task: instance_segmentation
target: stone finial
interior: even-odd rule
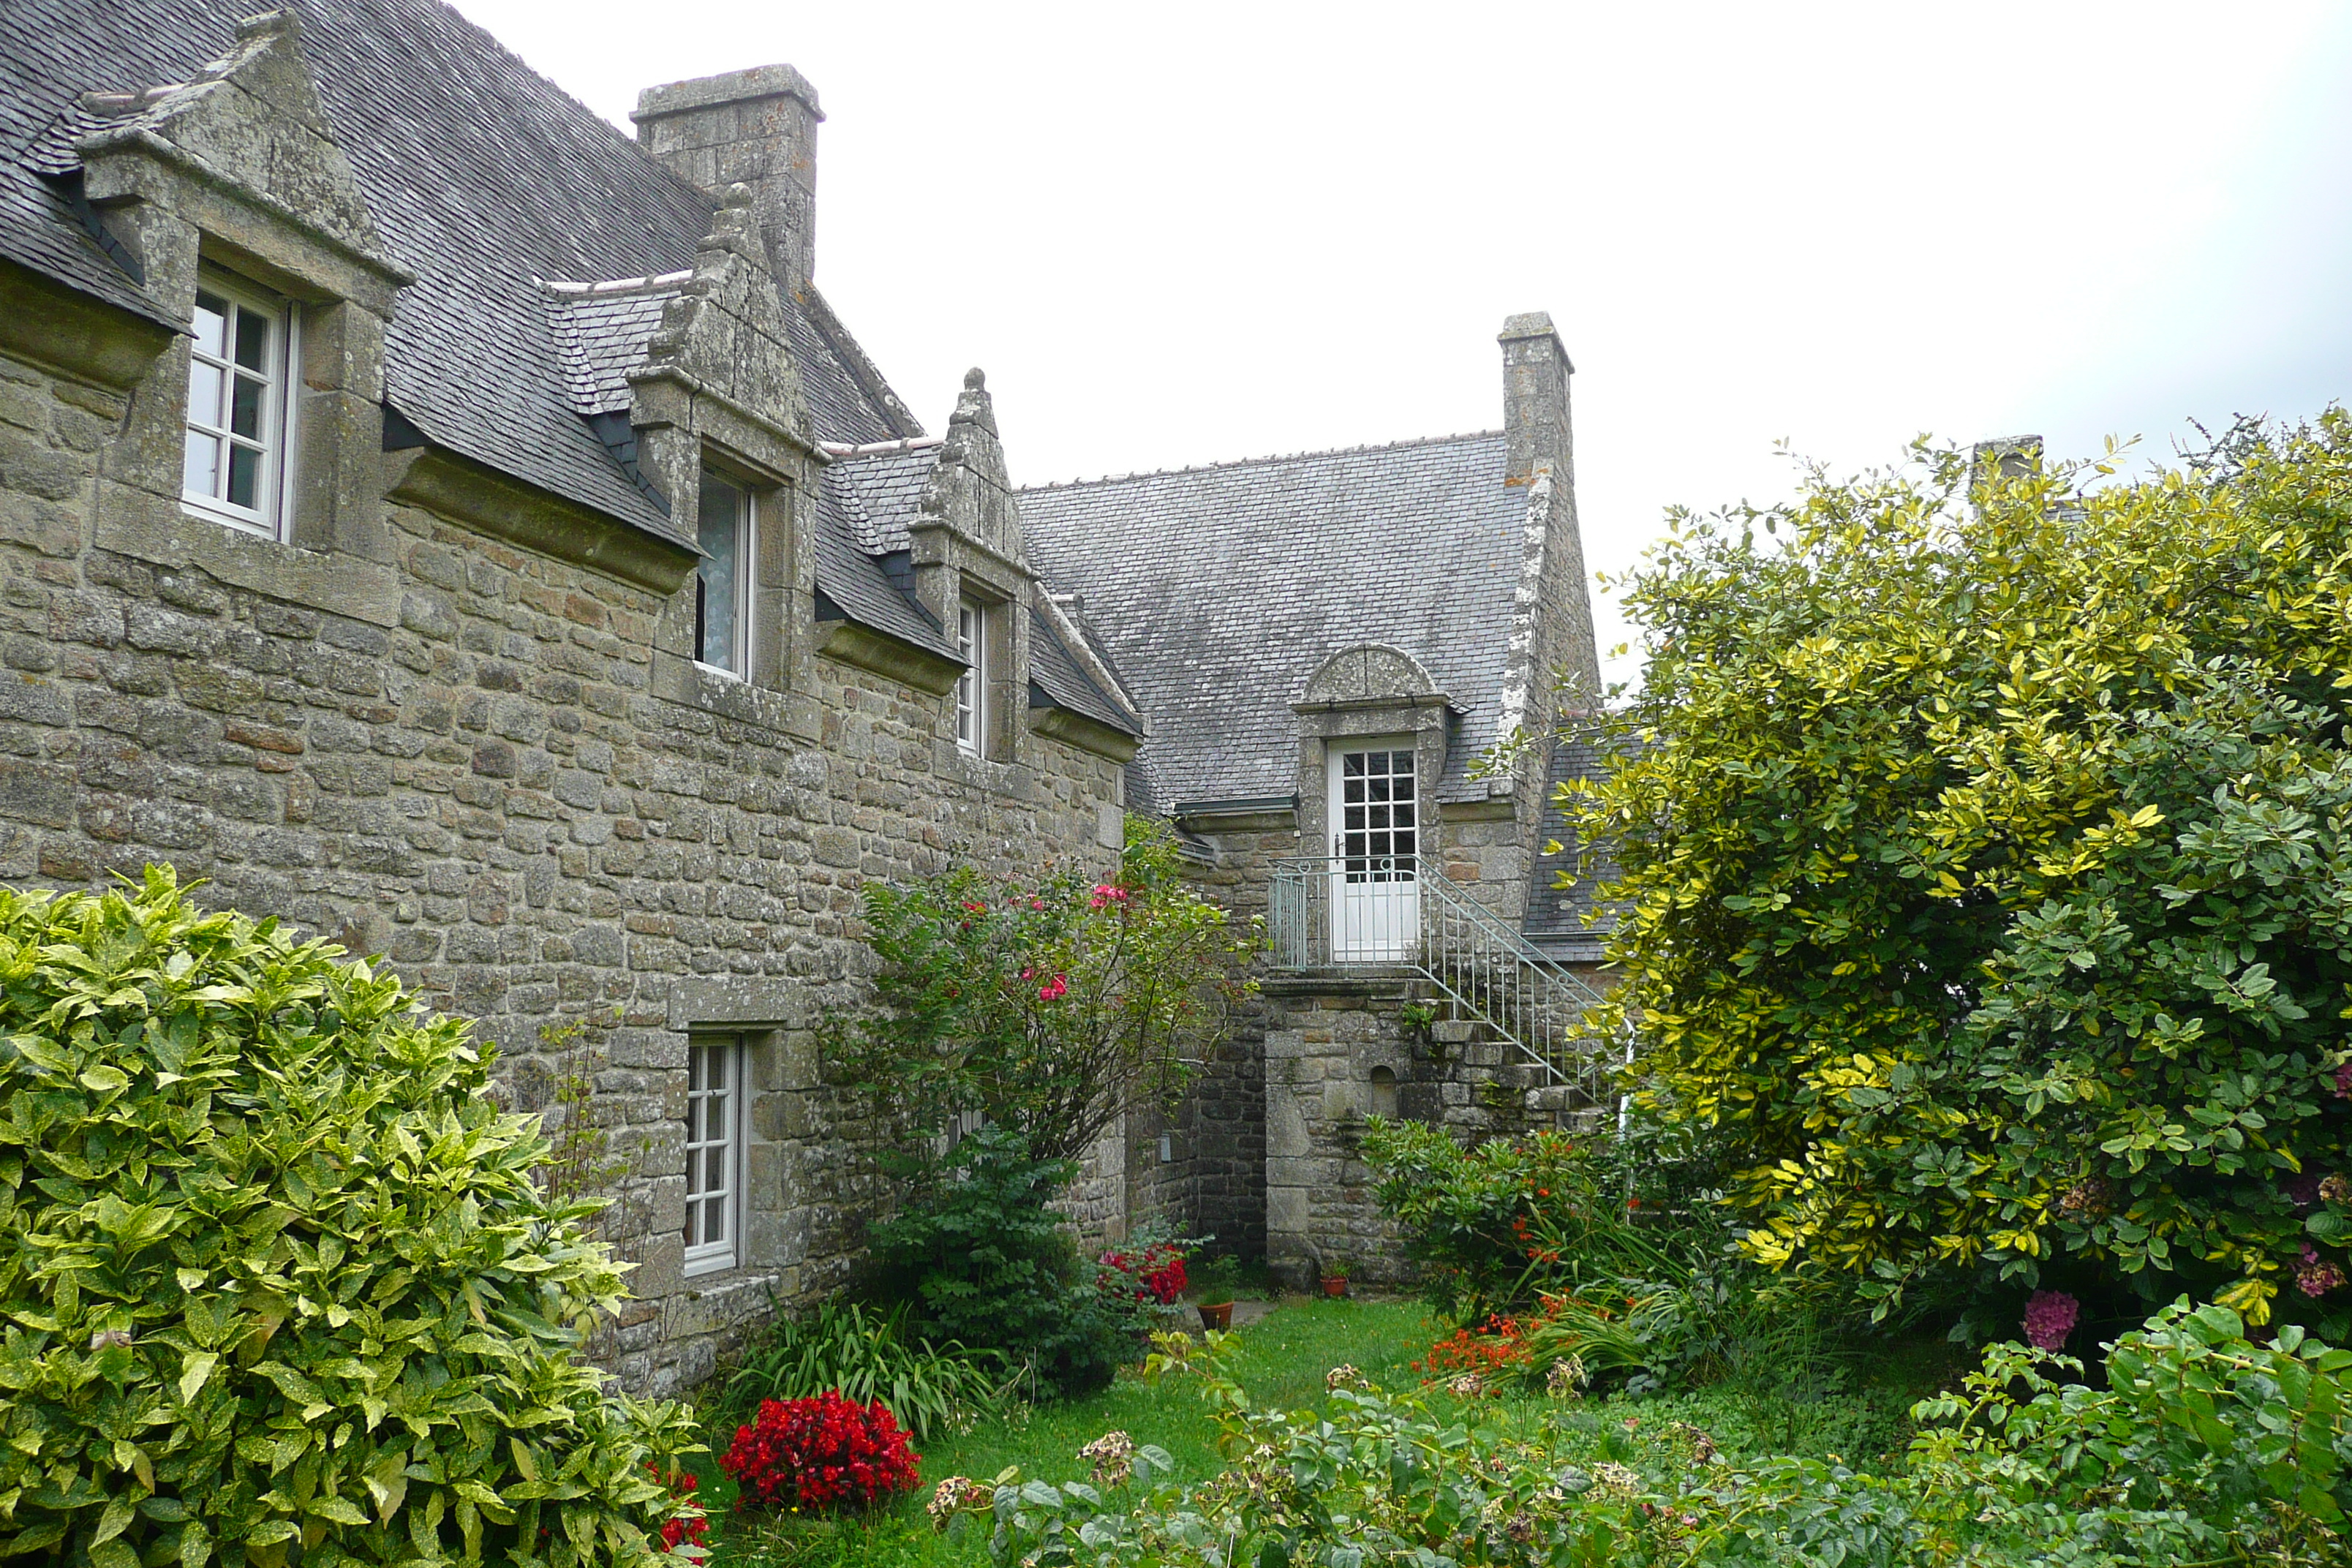
[[[975,366],[967,372],[962,382],[962,392],[951,415],[947,437],[950,445],[958,444],[959,426],[978,426],[985,429],[992,439],[998,433],[992,405],[992,399],[986,390],[984,372]]]
[[[1548,313],[1538,311],[1509,316],[1498,338],[1505,354],[1507,458],[1505,484],[1519,487],[1533,482],[1539,473],[1549,471],[1566,479],[1571,460],[1569,380],[1574,369]]]

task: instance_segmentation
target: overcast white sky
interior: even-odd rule
[[[927,426],[941,427],[964,369],[984,366],[1021,483],[1493,427],[1501,422],[1496,329],[1513,310],[1549,310],[1573,355],[1580,505],[1591,563],[1622,570],[1659,531],[1663,508],[1785,496],[1790,477],[1776,439],[1847,469],[1892,459],[1909,437],[2043,433],[2056,453],[2086,454],[2111,432],[2164,456],[2189,417],[2308,414],[2352,392],[2352,5],[1358,5],[745,3],[736,0],[457,0],[527,61],[623,127],[643,86],[778,60],[799,66],[822,96],[817,280]],[[1603,651],[1628,633],[1602,603]]]

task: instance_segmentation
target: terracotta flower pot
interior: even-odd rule
[[[1223,1331],[1230,1328],[1233,1302],[1227,1302],[1213,1304],[1202,1303],[1196,1306],[1203,1330]]]
[[[1343,1277],[1327,1277],[1322,1279],[1323,1289],[1327,1297],[1335,1298],[1344,1297],[1348,1291],[1348,1279]]]

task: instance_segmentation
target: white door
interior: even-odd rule
[[[1329,805],[1333,858],[1328,879],[1334,963],[1396,961],[1418,955],[1418,802],[1412,739],[1396,740],[1333,743],[1328,752]]]

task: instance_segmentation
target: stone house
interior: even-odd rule
[[[746,1321],[843,1283],[875,1203],[870,1125],[823,1080],[812,1026],[858,995],[857,889],[963,858],[1013,871],[1055,858],[1110,870],[1129,809],[1172,816],[1218,897],[1327,934],[1276,955],[1261,1025],[1226,1049],[1178,1122],[1107,1140],[1075,1202],[1097,1233],[1154,1205],[1301,1266],[1372,1233],[1360,1192],[1301,1202],[1309,1168],[1343,1161],[1350,1116],[1376,1105],[1494,1126],[1554,1112],[1560,1073],[1533,1070],[1528,1020],[1406,953],[1397,912],[1463,906],[1524,949],[1548,753],[1533,745],[1489,776],[1472,764],[1493,741],[1548,729],[1556,670],[1592,676],[1569,453],[1566,356],[1542,317],[1510,323],[1504,434],[1020,491],[980,372],[928,436],[814,284],[815,90],[785,66],[648,89],[625,137],[435,0],[314,0],[257,17],[204,0],[20,0],[0,16],[0,881],[86,888],[166,861],[215,901],[278,917],[372,954],[500,1047],[514,1102],[538,1108],[583,1059],[593,1063],[593,1112],[628,1164],[614,1221],[640,1291],[610,1351],[627,1382],[661,1390],[697,1379]],[[1376,759],[1381,824],[1327,775]],[[1398,1010],[1423,995],[1450,1015],[1415,1033]],[[541,1036],[564,1022],[587,1027],[585,1057]],[[1360,865],[1299,859],[1332,834]]]

